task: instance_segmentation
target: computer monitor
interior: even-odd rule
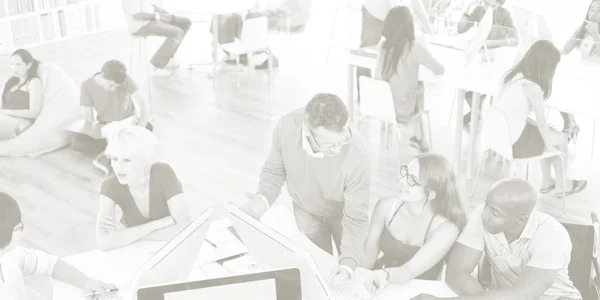
[[[261,266],[280,269],[285,268],[295,268],[299,269],[301,278],[302,292],[304,299],[317,300],[327,300],[332,299],[332,295],[327,284],[314,260],[312,258],[310,252],[295,243],[271,228],[257,220],[230,203],[226,203],[225,208],[229,214],[230,221],[236,231],[248,249],[253,259]]]
[[[469,46],[465,52],[465,67],[471,64],[475,59],[480,52],[485,56],[485,59],[489,64],[490,62],[488,50],[485,46],[488,36],[489,36],[493,26],[493,9],[488,7],[471,39]]]
[[[274,270],[228,277],[150,287],[146,287],[139,290],[137,294],[138,299],[143,300],[187,300],[210,299],[235,300],[241,299],[258,300],[302,300],[300,272],[297,268],[288,268],[286,269]]]
[[[200,250],[208,232],[214,211],[213,209],[208,209],[192,222],[191,222],[170,241],[160,249],[136,271],[126,292],[134,295],[139,287],[151,285],[164,284],[187,279],[194,266],[200,252]]]

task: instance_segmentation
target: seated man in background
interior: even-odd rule
[[[475,24],[480,22],[488,8],[493,9],[493,25],[485,45],[489,49],[493,49],[503,47],[516,47],[519,43],[518,33],[510,11],[503,6],[506,0],[484,0],[483,3],[473,2],[468,6],[457,28],[458,33],[464,33],[471,29]],[[465,93],[465,99],[470,108],[472,103],[473,92],[469,91]],[[464,126],[468,126],[471,121],[471,114],[469,111],[463,118],[463,122]],[[480,106],[486,96],[487,95],[480,95]]]
[[[192,22],[189,19],[174,15],[161,8],[163,0],[122,0],[122,7],[126,18],[129,31],[131,35],[140,37],[155,36],[166,37],[165,41],[153,56],[150,62],[157,69],[161,69],[156,73],[159,75],[170,75],[170,68],[177,67],[177,64],[173,58],[185,36],[191,27]]]
[[[310,16],[312,5],[312,0],[285,0],[274,10],[267,10],[255,12],[248,12],[246,19],[256,18],[264,16],[268,18],[269,28],[271,30],[297,32],[303,30]],[[236,38],[240,39],[243,23],[243,17],[237,13],[232,15],[221,15],[217,16],[219,26],[218,30],[219,44],[224,44],[234,42]],[[268,69],[268,59],[261,64],[256,66],[256,69]],[[238,58],[240,63],[246,65],[248,61],[246,54]],[[275,56],[271,56],[272,60],[272,67],[278,67],[278,60]],[[225,61],[230,64],[236,62],[236,57],[230,57]]]
[[[341,99],[335,95],[323,93],[315,95],[304,108],[292,112],[282,117],[274,131],[271,152],[261,171],[258,190],[242,208],[250,215],[258,219],[275,203],[285,182],[292,198],[294,215],[299,228],[315,245],[333,255],[332,238],[339,252],[339,264],[332,273],[334,282],[340,283],[350,279],[361,257],[369,225],[368,211],[370,200],[370,160],[362,138],[358,131],[348,120],[348,111]]]
[[[96,229],[97,242],[100,249],[105,250],[125,246],[141,239],[164,241],[170,240],[188,224],[190,219],[189,214],[190,209],[186,201],[181,183],[171,166],[156,160],[155,148],[157,143],[156,137],[147,129],[137,126],[125,126],[120,128],[115,126],[106,130],[108,144],[105,153],[110,160],[115,174],[106,178],[101,188],[99,210]],[[116,220],[116,209],[117,205],[123,213],[121,220]]]
[[[107,284],[95,280],[87,276],[77,269],[57,257],[38,250],[28,249],[18,246],[24,227],[21,211],[17,202],[10,195],[0,192],[0,264],[1,268],[0,277],[0,299],[7,300],[44,300],[53,298],[53,290],[50,281],[47,287],[43,284],[35,285],[25,285],[26,277],[37,275],[65,282],[79,288],[83,289],[86,294],[91,293],[101,294],[115,288]]]
[[[564,227],[550,215],[534,210],[538,197],[537,191],[526,181],[515,178],[508,178],[495,183],[488,193],[484,204],[477,207],[472,213],[464,230],[458,239],[450,254],[446,274],[446,283],[460,296],[452,299],[530,299],[553,300],[574,300],[582,298],[570,279],[568,270],[572,247],[570,236]],[[480,260],[483,250],[491,267],[491,288],[486,291],[472,273]],[[427,295],[422,295],[414,299],[438,299]]]
[[[111,60],[104,64],[101,71],[82,83],[81,88],[81,106],[85,107],[86,125],[86,130],[75,136],[72,145],[74,149],[97,156],[93,163],[98,168],[107,176],[110,171],[110,162],[103,153],[106,146],[106,140],[101,134],[101,130],[104,126],[114,122],[121,122],[138,125],[152,130],[152,126],[149,122],[150,116],[149,105],[132,78],[127,75],[126,67],[121,61]]]

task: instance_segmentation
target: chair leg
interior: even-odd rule
[[[560,159],[563,172],[562,184],[563,188],[563,192],[561,193],[562,203],[562,212],[564,216],[566,213],[566,194],[564,191],[564,190],[566,187],[566,180],[564,175],[565,171],[565,159],[562,155],[558,155],[559,159]]]
[[[452,104],[450,114],[449,112],[448,123],[448,127],[450,127],[452,119],[452,116],[455,109],[456,103],[458,96],[456,92],[455,91],[455,95],[454,95]],[[457,119],[458,117],[458,112],[457,114]]]
[[[479,178],[485,162],[485,152],[489,152],[492,150],[487,149],[482,156],[482,158],[480,162],[480,165],[477,172],[474,183],[473,184],[473,188],[470,197],[472,199],[474,197],[476,190]]]
[[[433,148],[434,149],[432,140],[433,140],[431,128],[431,125],[429,112],[426,112],[427,123],[429,138],[429,143],[430,151],[433,152]]]
[[[526,165],[526,169],[525,180],[528,181],[529,173],[529,165],[531,164],[527,163]]]

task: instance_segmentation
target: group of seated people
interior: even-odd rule
[[[322,93],[314,96],[303,109],[295,110],[281,118],[273,132],[271,151],[261,171],[258,189],[241,208],[257,220],[275,203],[285,183],[290,193],[295,220],[301,232],[324,251],[334,254],[334,244],[340,261],[332,272],[334,284],[347,284],[358,267],[374,270],[363,286],[376,295],[390,282],[402,284],[414,279],[438,280],[445,264],[447,285],[459,295],[456,299],[582,299],[567,273],[572,245],[566,229],[551,216],[535,210],[539,194],[528,182],[514,178],[501,179],[491,187],[480,205],[467,218],[453,167],[443,155],[424,153],[398,169],[398,193],[378,200],[370,217],[371,167],[368,151],[359,131],[349,120],[349,113],[343,101],[334,94]],[[86,109],[86,120],[93,125],[74,139],[73,147],[98,154],[95,163],[107,176],[101,186],[96,231],[97,247],[102,250],[124,247],[140,240],[167,241],[179,232],[191,219],[183,188],[175,172],[168,164],[158,161],[155,151],[157,139],[153,132],[147,103],[122,62],[112,60],[105,63],[100,71],[81,85],[81,105]],[[506,113],[514,141],[513,152],[522,157],[537,155],[548,149],[566,151],[569,134],[549,128],[543,110],[543,101],[551,95],[553,75],[562,55],[551,42],[542,40],[533,44],[523,58],[503,76],[500,90],[491,105]],[[36,274],[67,282],[91,292],[101,292],[114,287],[90,278],[55,256],[19,247],[19,239],[24,226],[19,205],[11,195],[0,192],[0,295],[7,299],[46,299],[40,293],[26,287],[23,277]],[[383,22],[381,50],[374,76],[391,82],[399,124],[406,122],[419,105],[418,65],[425,65],[441,75],[445,69],[415,38],[411,11],[402,6],[392,8]],[[7,139],[26,129],[39,111],[41,85],[36,76],[37,61],[25,50],[18,50],[10,57],[15,72],[3,91],[0,123],[17,118],[22,121],[7,129]],[[557,177],[564,176],[562,166],[550,158],[543,163],[542,193],[556,190],[558,196],[580,192],[587,183],[574,180],[570,192],[551,176],[552,165]],[[483,286],[472,274],[483,253],[491,266],[491,286]],[[600,0],[594,0],[582,29],[599,42],[589,23],[598,24]],[[422,136],[415,136],[412,143],[424,152],[429,150]],[[503,1],[485,0],[486,4],[498,10]],[[527,118],[532,110],[536,113],[536,122]],[[437,299],[430,295],[420,295],[415,299]],[[117,207],[124,213],[117,219]]]
[[[566,55],[577,46],[581,49],[583,58],[600,57],[600,51],[595,50],[600,44],[600,35],[598,31],[600,24],[600,0],[593,0],[590,5],[584,22],[560,52],[550,41],[541,40],[532,45],[522,59],[505,76],[492,103],[506,114],[515,158],[526,158],[539,155],[548,150],[559,150],[567,157],[568,144],[576,141],[580,129],[572,114],[561,112],[564,122],[562,132],[549,126],[544,110],[544,101],[550,97],[554,75],[562,55]],[[370,27],[377,25],[368,9],[386,2],[386,0],[363,5],[363,25],[362,46],[372,46],[375,40],[381,39],[377,47],[379,53],[373,77],[389,83],[393,95],[397,122],[415,131],[409,142],[411,146],[424,153],[430,150],[423,128],[424,124],[423,116],[418,114],[423,108],[424,87],[419,80],[419,66],[424,66],[439,75],[445,72],[444,65],[429,52],[426,46],[417,39],[411,9],[407,6],[397,6],[390,8],[378,31]],[[487,9],[491,9],[493,14],[493,26],[485,43],[488,50],[496,48],[518,46],[519,37],[509,10],[503,7],[504,0],[486,0],[468,6],[462,18],[457,25],[458,33],[464,33],[481,20]],[[558,158],[544,159],[542,166],[543,185],[539,192],[546,194],[554,190],[557,198],[579,193],[587,187],[586,172],[572,168],[575,162],[566,160],[566,171]],[[467,103],[471,106],[473,93],[468,91],[465,95]],[[471,122],[470,113],[463,117],[465,126]],[[369,71],[358,69],[357,76],[368,75]],[[535,112],[535,120],[528,117],[531,112]],[[553,165],[556,178],[552,178],[551,167]],[[565,177],[567,186],[561,186]],[[482,103],[487,95],[481,95]]]
[[[456,299],[581,299],[581,295],[569,278],[568,267],[571,255],[571,240],[565,228],[550,215],[534,210],[540,194],[527,182],[516,178],[505,178],[492,186],[480,205],[467,218],[453,168],[444,156],[431,153],[421,155],[398,169],[398,193],[377,200],[371,216],[367,214],[370,202],[370,161],[360,134],[348,121],[348,111],[339,97],[331,94],[317,94],[304,108],[282,117],[273,133],[272,150],[261,172],[258,190],[241,209],[259,219],[276,201],[285,182],[292,196],[294,216],[299,228],[313,243],[333,255],[332,237],[339,252],[339,264],[334,270],[333,284],[347,285],[357,267],[373,270],[364,285],[368,292],[379,294],[390,282],[402,284],[414,279],[438,280],[446,263],[446,283],[459,295]],[[157,139],[150,131],[140,126],[113,127],[106,135],[108,142],[105,152],[115,173],[106,178],[100,190],[100,207],[97,219],[96,232],[98,247],[102,250],[124,247],[139,240],[169,241],[191,220],[181,183],[170,165],[158,161],[154,151]],[[35,274],[54,278],[91,291],[102,292],[114,286],[91,279],[55,256],[17,246],[24,226],[19,206],[13,197],[3,192],[0,196],[0,264],[3,270],[0,291],[18,299],[33,299],[18,297],[24,293],[36,294],[36,290],[26,287],[22,277]],[[491,266],[491,286],[483,286],[472,274],[483,253]],[[116,206],[124,213],[121,219],[116,219]],[[420,295],[417,299],[438,299],[429,295]]]

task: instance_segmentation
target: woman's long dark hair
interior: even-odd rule
[[[382,46],[383,57],[382,76],[385,80],[389,80],[392,75],[397,73],[397,67],[401,57],[405,53],[405,49],[410,49],[415,39],[414,21],[409,9],[405,6],[396,6],[390,10],[384,21],[383,34],[385,40]]]
[[[538,84],[541,88],[544,94],[544,98],[546,99],[551,95],[553,78],[558,64],[561,58],[559,50],[549,40],[539,40],[532,45],[522,59],[511,69],[506,74],[503,81],[505,86],[513,80],[517,74],[522,74],[524,78]]]
[[[581,43],[583,39],[585,39],[587,31],[586,28],[586,22],[590,22],[590,13],[592,6],[594,2],[599,1],[597,0],[592,0],[589,5],[587,10],[586,13],[584,20],[577,31],[577,33],[574,38],[576,39],[575,43],[575,47],[578,47]]]
[[[27,77],[25,81],[19,86],[19,88],[29,82],[33,78],[38,77],[39,61],[34,58],[30,52],[24,49],[18,49],[12,53],[11,57],[17,55],[18,55],[25,64],[31,64],[31,65],[27,72]],[[15,86],[19,83],[20,79],[14,76],[9,78],[5,84],[2,95],[2,101],[6,100],[5,99],[5,95]]]
[[[461,230],[466,224],[466,215],[462,203],[455,174],[452,166],[444,156],[437,154],[428,153],[418,157],[419,167],[420,171],[419,178],[423,187],[427,190],[435,192],[434,207],[435,213],[443,216],[455,224]]]

